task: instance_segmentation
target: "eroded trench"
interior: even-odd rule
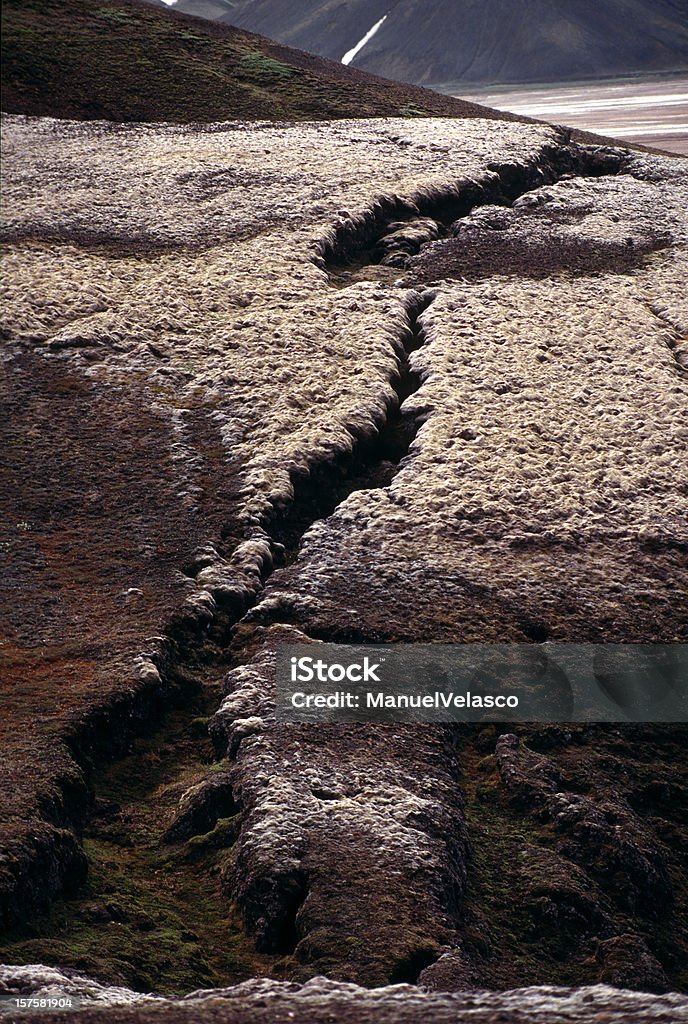
[[[236,644],[237,625],[259,598],[261,586],[241,609],[223,610],[209,631],[184,622],[169,631],[176,660],[167,670],[166,697],[172,697],[173,711],[163,714],[166,701],[156,702],[151,716],[141,718],[144,734],[132,739],[128,754],[91,770],[98,746],[86,737],[74,746],[75,759],[90,773],[91,811],[82,836],[89,863],[87,883],[56,901],[47,919],[14,932],[9,948],[17,962],[42,962],[84,970],[104,982],[126,984],[137,989],[173,992],[230,984],[257,975],[280,975],[280,956],[258,953],[224,887],[240,825],[241,809],[225,786],[210,787],[190,827],[169,829],[180,795],[221,765],[208,736],[207,723],[222,697],[219,676],[244,658],[245,636]],[[485,180],[465,182],[411,202],[384,198],[359,219],[351,219],[332,232],[314,259],[329,272],[331,287],[341,288],[369,278],[390,282],[426,242],[449,236],[450,224],[484,204],[508,205],[525,193],[573,173],[594,176],[620,173],[624,156],[616,151],[596,151],[564,144],[545,148],[539,159],[528,164],[490,164]],[[293,479],[293,501],[263,524],[276,556],[264,572],[263,587],[274,568],[296,560],[303,536],[317,520],[329,517],[353,491],[387,486],[404,465],[421,422],[404,414],[403,403],[422,383],[411,367],[410,355],[426,342],[423,319],[437,292],[414,288],[405,292],[407,324],[398,345],[394,397],[374,439],[353,439],[349,454],[311,467],[309,475]]]
[[[598,178],[616,175],[624,171],[627,161],[622,151],[570,144],[564,131],[561,144],[545,146],[537,160],[519,164],[491,163],[482,179],[461,181],[451,188],[429,190],[411,201],[383,196],[360,220],[352,219],[335,232],[323,248],[321,265],[327,268],[333,287],[346,288],[359,281],[371,280],[408,286],[425,277],[414,259],[430,243],[455,241],[460,221],[484,206],[508,208],[527,193],[571,177]],[[475,259],[471,241],[463,234],[457,244],[463,258],[453,266],[444,266],[447,277],[484,277],[505,271],[504,260],[498,252],[490,251],[484,265]],[[597,262],[619,260],[620,253],[610,250],[601,253],[591,250],[580,254],[586,270],[594,269]],[[513,251],[506,255],[511,264],[510,273],[533,271]],[[631,265],[646,252],[622,253]],[[476,243],[483,250],[489,248],[484,233]],[[558,266],[554,263],[542,269],[547,274]],[[565,258],[559,265],[564,269],[570,269]],[[657,247],[665,240],[656,238]],[[412,268],[412,273],[399,276]]]
[[[424,345],[425,337],[421,317],[434,300],[435,292],[428,290],[422,292],[411,292],[406,301],[407,324],[397,352],[397,370],[393,382],[395,399],[387,410],[386,417],[374,438],[360,440],[353,445],[351,451],[332,462],[314,466],[308,475],[293,479],[294,498],[290,505],[267,522],[266,529],[279,554],[275,565],[290,564],[296,559],[303,536],[316,521],[330,517],[344,500],[355,491],[388,486],[400,470],[421,425],[421,419],[404,414],[403,402],[416,392],[422,381],[412,369],[409,356]]]

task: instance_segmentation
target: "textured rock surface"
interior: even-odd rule
[[[569,859],[583,864],[591,873],[612,878],[618,887],[618,897],[633,910],[639,904],[650,914],[659,913],[672,894],[666,863],[661,850],[627,803],[617,802],[608,794],[595,801],[588,796],[566,791],[553,763],[548,757],[524,750],[517,736],[504,733],[496,744],[496,759],[502,779],[507,789],[519,802],[528,806],[552,822],[556,833],[562,837],[559,847]]]
[[[275,627],[265,640],[266,653],[227,676],[230,693],[211,725],[217,746],[234,754],[234,794],[244,813],[237,860],[225,880],[260,948],[292,954],[307,976],[314,970],[372,985],[392,981],[415,981],[421,970],[458,942],[457,923],[467,875],[467,854],[461,796],[456,783],[456,756],[450,731],[427,727],[331,726],[270,727],[272,650],[277,642],[304,640],[295,630]]]
[[[652,996],[601,986],[576,989],[534,987],[507,992],[472,991],[453,994],[427,992],[406,984],[371,990],[318,977],[301,986],[264,980],[247,982],[232,989],[196,992],[179,1001],[160,1000],[122,989],[105,988],[82,976],[69,976],[37,965],[25,968],[0,969],[0,982],[5,992],[46,997],[68,994],[82,1000],[79,1014],[42,1012],[41,1019],[48,1021],[147,1021],[191,1022],[199,1019],[236,1024],[276,1024],[290,1018],[313,1024],[327,1024],[335,1020],[344,1024],[415,1024],[420,1020],[435,1024],[450,1024],[463,1019],[480,1024],[499,1024],[505,1020],[518,1024],[592,1024],[603,1020],[607,1024],[650,1024],[656,1022],[679,1024],[688,1019],[688,1000],[679,995]],[[28,1020],[36,1016],[14,1012],[11,1019]]]
[[[92,728],[87,708],[115,701],[124,722],[145,716],[164,691],[171,644],[161,635],[175,609],[185,603],[175,631],[184,639],[194,623],[204,628],[220,603],[235,615],[256,590],[270,547],[258,523],[292,494],[291,474],[352,448],[354,437],[374,432],[394,394],[389,380],[396,370],[398,337],[406,318],[402,297],[374,284],[336,293],[311,257],[335,224],[362,213],[385,189],[405,196],[479,172],[492,158],[525,160],[554,138],[551,129],[477,123],[456,135],[456,124],[439,121],[429,129],[392,121],[292,129],[233,124],[201,130],[167,127],[122,128],[14,118],[5,123],[6,236],[4,350],[12,459],[6,493],[17,495],[6,521],[6,544],[15,568],[4,580],[12,718],[6,721],[11,784],[5,787],[6,841],[13,845],[11,877],[23,877],[23,895],[39,905],[64,877],[84,871],[69,831],[85,800],[69,752],[53,737],[75,732],[80,750]],[[31,863],[46,859],[45,885],[31,883]],[[117,741],[112,728],[97,744]],[[27,714],[32,724],[31,742],[25,741]],[[150,693],[132,707],[131,694]]]
[[[575,178],[531,192],[509,209],[485,207],[457,224],[458,240],[432,242],[408,268],[403,284],[413,285],[419,264],[435,298],[419,320],[425,344],[409,358],[422,383],[403,408],[425,420],[401,471],[386,489],[359,490],[305,535],[296,562],[272,575],[261,600],[245,619],[249,623],[292,622],[312,637],[375,641],[402,640],[681,640],[686,638],[686,403],[685,377],[666,327],[649,308],[653,294],[663,294],[686,265],[685,224],[678,197],[687,195],[681,166],[634,165],[634,174],[592,181]],[[587,976],[600,969],[591,954],[598,937],[630,931],[632,944],[673,899],[662,842],[635,816],[623,795],[607,791],[607,799],[559,792],[556,764],[540,757],[537,773],[529,765],[527,805],[537,811],[540,797],[533,784],[542,771],[548,781],[548,817],[567,838],[542,851],[529,842],[521,846],[523,888],[532,928],[556,930]],[[256,715],[265,722],[271,673],[260,659],[227,680],[233,691],[214,721],[237,758],[237,777],[250,823],[257,817],[268,835],[292,818],[292,765],[303,764],[304,748],[289,732],[267,727],[261,741]],[[496,264],[488,283],[462,280],[463,234],[498,217],[500,225],[486,230],[515,231],[526,254],[549,253],[536,282],[518,265]],[[252,772],[243,744],[278,755],[290,784],[283,796],[271,789],[269,804],[242,781]],[[296,957],[310,955],[308,904],[334,908],[323,915],[343,950],[344,919],[335,903],[304,881],[307,900],[296,918]],[[254,827],[239,838],[239,901],[265,870],[271,854],[256,859]],[[575,268],[559,265],[561,239],[543,244],[541,232],[556,230],[576,238],[582,258]],[[322,841],[315,826],[306,835],[290,832],[289,851],[301,864]],[[625,967],[639,984],[661,983],[662,968],[644,969],[640,957],[625,956]],[[618,251],[645,246],[659,254],[632,267],[616,265]],[[454,280],[430,280],[445,254],[458,251]],[[358,837],[357,860],[375,877],[375,839],[366,847]],[[333,762],[349,764],[350,732],[345,733]],[[414,864],[399,842],[396,862],[413,878]],[[447,832],[427,819],[425,829],[440,846]],[[244,720],[252,720],[251,739],[241,739]],[[347,977],[348,955],[340,953],[338,969]],[[346,810],[336,802],[331,812],[346,822]],[[648,388],[662,399],[648,408]],[[448,941],[437,926],[433,946]],[[268,646],[280,643],[280,633],[267,637]],[[601,270],[599,252],[612,264]],[[366,947],[369,963],[379,953]]]
[[[436,990],[602,981],[657,990],[686,987],[685,730],[643,726],[518,728],[508,741],[497,729],[277,727],[273,719],[272,659],[276,645],[291,638],[423,641],[686,640],[688,407],[685,372],[687,163],[618,153],[574,154],[556,129],[482,121],[370,122],[291,126],[229,124],[198,127],[86,125],[10,117],[6,124],[6,258],[4,356],[14,420],[6,613],[10,665],[3,788],[3,908],[8,922],[41,908],[60,887],[83,879],[84,862],[76,836],[88,801],[83,772],[96,758],[125,749],[130,734],[209,672],[226,673],[224,701],[210,725],[220,765],[197,765],[163,781],[159,870],[166,875],[205,844],[224,851],[210,884],[226,906],[236,905],[257,958],[244,970],[302,980],[317,974],[369,984],[419,980]],[[150,987],[123,956],[114,966],[97,964],[101,980]],[[59,955],[84,971],[95,952],[62,944]],[[421,995],[408,988],[390,1013],[413,1015]],[[373,262],[403,240],[404,270]],[[27,959],[37,946],[25,937],[6,951]],[[491,258],[463,273],[461,264],[487,247]],[[165,744],[138,764],[154,775]],[[587,168],[619,176],[554,179]],[[77,914],[112,913],[108,896]],[[127,852],[139,834],[119,815]],[[353,494],[322,504],[351,477]],[[486,1015],[507,1010],[481,995]],[[256,600],[231,640],[228,630]],[[438,234],[416,257],[407,251]]]
[[[574,179],[530,193],[505,212],[488,206],[457,224],[458,240],[434,242],[412,263],[403,283],[432,281],[452,272],[420,319],[426,342],[410,361],[423,384],[404,407],[425,420],[407,463],[388,489],[353,494],[330,520],[317,524],[305,538],[298,564],[271,577],[265,601],[299,608],[299,620],[312,635],[358,636],[378,641],[417,638],[443,640],[685,640],[688,611],[685,594],[688,508],[686,501],[686,380],[683,365],[686,306],[673,287],[687,273],[685,209],[686,184],[680,162],[661,171],[647,167],[649,182],[625,175],[598,181]],[[486,257],[478,282],[463,279],[464,235],[516,236],[524,261]],[[636,273],[622,274],[613,264],[603,273],[597,258],[620,244],[626,249],[662,246]],[[544,230],[577,240],[576,268],[558,266],[559,238],[542,243]],[[666,319],[655,312],[669,292],[674,312]],[[524,279],[522,261],[539,265],[538,280]]]

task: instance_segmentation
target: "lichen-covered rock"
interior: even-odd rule
[[[528,749],[521,744],[519,737],[511,733],[500,735],[496,745],[495,754],[501,778],[513,798],[532,808],[547,804],[554,792],[558,790],[561,784],[560,774],[551,759]]]
[[[436,961],[432,963],[421,972],[418,978],[418,985],[423,990],[433,992],[461,992],[478,987],[475,969],[470,959],[460,947],[444,951]]]
[[[639,910],[651,916],[660,912],[662,908],[672,897],[673,891],[664,854],[657,838],[648,831],[629,807],[612,795],[596,801],[578,794],[557,793],[552,796],[549,808],[555,828],[564,835],[560,850],[567,856],[585,865],[592,874],[609,878],[618,894],[618,899],[631,911]]]
[[[525,749],[514,734],[505,734],[497,742],[496,755],[502,780],[513,797],[551,821],[557,832],[564,837],[558,847],[564,855],[585,866],[594,875],[607,877],[616,889],[618,897],[630,910],[639,909],[650,915],[657,913],[673,894],[665,857],[659,844],[624,800],[609,792],[595,801],[586,795],[562,791],[561,780],[550,758]]]
[[[220,818],[231,817],[237,810],[229,777],[222,773],[217,773],[187,789],[180,799],[178,813],[167,831],[167,838],[173,842],[208,833]]]
[[[55,831],[75,823],[59,811],[61,781],[78,773],[71,754],[87,765],[92,754],[124,749],[132,733],[175,691],[170,666],[184,649],[212,646],[212,623],[237,619],[259,591],[273,556],[264,521],[291,499],[294,478],[351,450],[357,438],[374,436],[396,394],[392,386],[407,318],[403,296],[373,283],[337,293],[330,285],[320,255],[334,238],[365,225],[378,196],[395,191],[403,208],[466,174],[479,175],[492,157],[533,159],[558,136],[548,127],[439,121],[422,131],[409,121],[297,126],[135,127],[11,117],[4,121],[5,263],[2,330],[8,462],[3,547],[11,556],[3,608],[12,682],[25,687],[5,723],[4,839],[14,851],[2,873],[2,907],[15,920],[23,904],[37,911],[70,874],[78,848],[65,856]],[[428,145],[434,146],[432,171],[428,173]]]
[[[387,225],[386,232],[377,243],[381,264],[392,266],[405,266],[404,257],[418,253],[422,246],[438,238],[440,229],[438,223],[431,218],[412,218],[405,222],[392,222]]]
[[[667,990],[667,978],[660,964],[650,951],[643,939],[635,935],[619,935],[599,943],[595,958],[601,963],[601,979],[604,984],[614,985],[622,988],[627,986],[640,987],[644,990],[662,992]]]
[[[82,1024],[128,1021],[138,1024],[162,1020],[170,1024],[204,1020],[225,1024],[275,1024],[291,1018],[311,1024],[413,1024],[421,1020],[430,1024],[453,1024],[464,1017],[479,1024],[499,1024],[506,1019],[515,1024],[594,1024],[604,1019],[605,1024],[653,1024],[658,1021],[679,1024],[688,1020],[688,1000],[679,994],[653,995],[626,991],[604,985],[576,989],[547,986],[500,992],[476,990],[462,992],[422,991],[406,983],[371,990],[317,976],[303,985],[258,979],[230,988],[194,992],[181,999],[162,999],[123,989],[103,986],[80,974],[67,975],[41,965],[20,968],[0,968],[0,984],[4,993],[47,998],[63,995],[77,998],[82,1006],[76,1011],[58,1013],[43,1010],[40,1018],[48,1023],[73,1020]],[[12,1020],[34,1019],[35,1015],[13,1011]]]
[[[262,653],[226,677],[227,697],[210,726],[217,746],[232,752],[232,790],[243,815],[235,863],[225,881],[260,949],[293,954],[303,977],[321,971],[337,978],[381,985],[385,980],[415,981],[422,969],[439,956],[440,947],[457,940],[458,914],[466,879],[467,856],[461,794],[455,783],[455,756],[449,731],[430,727],[346,725],[281,727],[274,722],[274,654],[276,643],[303,640],[293,628],[274,627],[266,632]]]

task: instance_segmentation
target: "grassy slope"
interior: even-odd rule
[[[89,119],[190,122],[242,119],[304,120],[349,117],[436,115],[464,117],[481,116],[517,119],[417,87],[391,82],[268,41],[255,35],[132,0],[6,0],[3,4],[2,108],[5,112]]]

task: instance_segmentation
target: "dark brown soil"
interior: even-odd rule
[[[409,278],[412,283],[425,283],[433,280],[462,278],[472,280],[505,274],[523,277],[544,278],[562,272],[574,275],[587,275],[599,273],[625,273],[642,265],[647,255],[665,246],[668,241],[659,235],[653,240],[631,244],[565,238],[553,231],[548,238],[530,239],[524,236],[505,232],[486,231],[472,233],[470,238],[450,239],[425,247],[421,255],[414,259],[409,268]]]
[[[0,904],[11,920],[20,906],[26,911],[42,907],[66,876],[83,877],[83,865],[69,828],[82,819],[86,797],[83,779],[72,757],[73,750],[82,764],[121,751],[149,716],[158,716],[161,701],[173,696],[136,678],[134,660],[149,638],[161,633],[183,600],[190,582],[179,572],[197,543],[221,532],[238,478],[238,467],[225,463],[217,431],[204,407],[193,410],[186,423],[198,462],[181,473],[171,454],[172,425],[163,412],[153,412],[144,381],[131,379],[127,387],[103,386],[53,357],[26,353],[5,364],[3,390],[3,502],[5,513],[1,544],[6,563],[2,580],[2,721],[3,781],[0,793],[3,847],[28,869],[0,875]],[[32,869],[32,849],[40,848],[48,859],[55,841],[62,843],[61,859],[46,867],[47,880]],[[189,687],[169,680],[178,701]],[[188,490],[191,482],[200,488],[199,494]]]

